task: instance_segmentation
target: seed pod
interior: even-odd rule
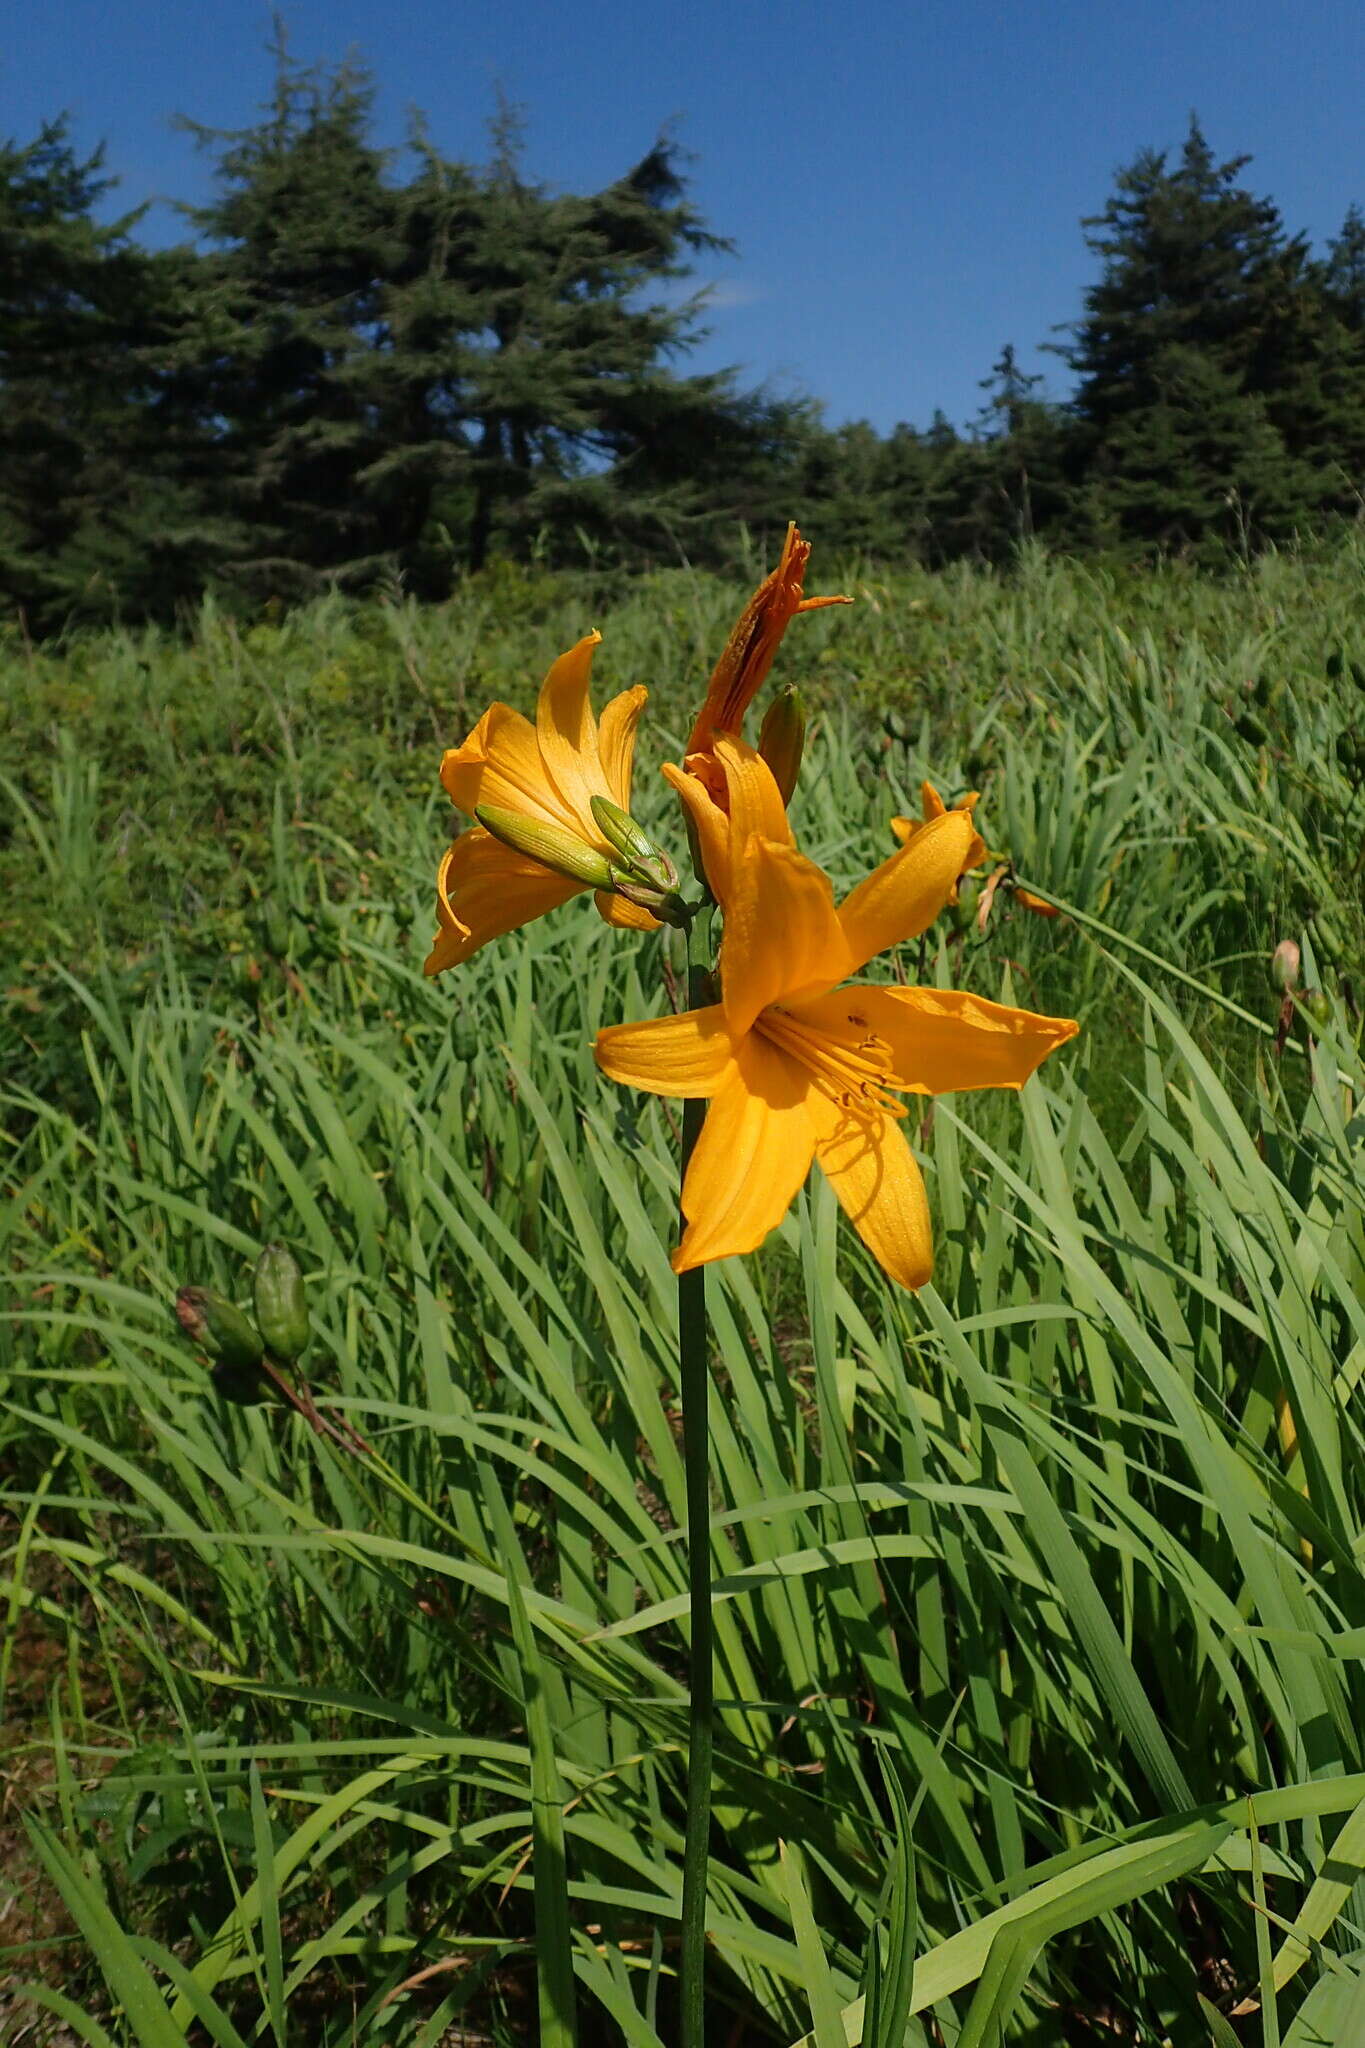
[[[292,1364],[308,1345],[311,1333],[302,1277],[295,1259],[284,1244],[274,1242],[266,1245],[259,1256],[253,1279],[255,1319],[266,1349],[279,1361]]]
[[[183,1286],[176,1295],[175,1314],[182,1330],[216,1362],[235,1371],[246,1372],[258,1368],[264,1355],[261,1336],[242,1312],[223,1298],[209,1290]]]
[[[1319,1031],[1327,1027],[1332,1022],[1333,1008],[1331,999],[1327,992],[1319,988],[1306,990],[1296,999],[1307,1017],[1312,1028]]]
[[[1278,944],[1272,956],[1270,970],[1273,987],[1282,994],[1291,992],[1296,988],[1301,964],[1301,952],[1296,942],[1286,939]]]
[[[766,711],[760,733],[758,751],[771,770],[785,805],[789,803],[798,781],[807,730],[807,715],[801,694],[795,685],[787,685],[775,694]]]
[[[590,888],[610,888],[612,884],[609,863],[603,854],[563,828],[499,806],[478,805],[474,814],[477,822],[501,842],[541,866]]]

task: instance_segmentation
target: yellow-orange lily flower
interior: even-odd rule
[[[899,815],[891,817],[890,828],[898,843],[905,846],[929,824],[946,814],[948,808],[933,785],[926,780],[921,786],[922,815],[920,821]],[[986,853],[984,842],[975,836],[970,858],[965,863],[963,874],[980,864]],[[970,817],[981,793],[972,790],[952,808]],[[958,885],[955,881],[947,899],[951,903],[957,903]]]
[[[743,610],[712,673],[703,705],[697,716],[686,750],[686,766],[706,783],[714,800],[724,807],[726,783],[714,765],[714,740],[717,733],[739,734],[745,712],[765,680],[788,623],[800,613],[852,601],[842,594],[808,598],[803,595],[803,580],[811,549],[793,522],[788,527],[778,565],[760,585]]]
[[[628,812],[636,725],[648,691],[638,685],[612,698],[597,721],[589,701],[591,661],[601,635],[593,631],[552,664],[541,687],[534,724],[507,704],[495,701],[460,747],[446,751],[439,774],[451,801],[471,820],[478,805],[492,806],[565,833],[608,859],[615,853],[590,811],[593,796],[603,796]],[[441,862],[437,880],[438,930],[424,968],[429,977],[462,962],[485,943],[559,906],[587,886],[509,847],[477,824],[456,838]],[[602,889],[595,898],[608,923],[653,930],[658,922],[649,913]]]
[[[890,1276],[909,1289],[925,1284],[933,1264],[929,1210],[921,1172],[896,1122],[906,1114],[896,1094],[935,1094],[969,1088],[1019,1087],[1050,1052],[1076,1034],[1077,1023],[1001,1006],[965,992],[843,983],[877,953],[927,929],[971,856],[975,834],[967,811],[949,811],[930,820],[836,907],[828,877],[796,849],[777,787],[764,761],[740,740],[717,734],[715,755],[727,782],[728,820],[696,779],[673,769],[670,778],[692,811],[713,891],[725,910],[720,1001],[701,1010],[602,1030],[595,1045],[598,1064],[617,1082],[664,1095],[711,1099],[682,1190],[686,1229],[672,1262],[677,1271],[756,1248],[781,1219],[816,1157],[859,1234]]]
[[[903,816],[892,816],[889,827],[899,844],[904,845],[929,823],[945,814],[948,808],[934,786],[926,780],[921,786],[922,817],[916,820]],[[952,808],[970,815],[980,798],[980,793],[972,790]]]

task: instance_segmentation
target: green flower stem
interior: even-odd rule
[[[699,1266],[679,1276],[679,1353],[686,1497],[690,1619],[690,1697],[680,1961],[680,2048],[704,2048],[706,1907],[711,1806],[714,1683],[710,1561],[709,1386],[705,1267]],[[688,1007],[701,1008],[711,1000],[710,909],[708,904],[688,926]],[[681,1172],[684,1177],[705,1116],[706,1101],[688,1099],[683,1104]]]

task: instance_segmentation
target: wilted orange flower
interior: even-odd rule
[[[756,1248],[781,1220],[816,1157],[858,1232],[891,1277],[910,1289],[931,1276],[932,1250],[928,1203],[919,1167],[897,1125],[907,1112],[894,1096],[1021,1085],[1049,1053],[1077,1033],[1077,1024],[992,1003],[963,991],[842,984],[879,951],[923,932],[942,908],[977,843],[967,810],[939,811],[836,907],[828,877],[796,850],[779,790],[764,760],[741,740],[718,732],[713,751],[726,783],[728,816],[694,776],[666,770],[692,814],[711,889],[726,914],[720,957],[721,1001],[703,1009],[600,1031],[594,1050],[602,1070],[625,1085],[665,1095],[711,1099],[682,1189],[685,1232],[672,1261],[677,1271]]]
[[[1057,906],[1036,895],[1031,891],[1016,884],[1012,893],[1015,902],[1032,913],[1047,919],[1057,918],[1061,913]]]
[[[789,620],[800,613],[852,601],[841,595],[805,598],[802,584],[811,549],[793,522],[788,527],[778,565],[759,586],[741,614],[712,673],[705,699],[689,738],[686,756],[687,769],[705,781],[715,801],[725,805],[725,779],[714,766],[714,737],[719,733],[740,733],[745,712],[765,680]]]

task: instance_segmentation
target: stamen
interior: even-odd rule
[[[889,1046],[874,1032],[865,1031],[857,1040],[818,1028],[776,1005],[762,1011],[754,1027],[784,1052],[804,1066],[820,1089],[841,1107],[850,1111],[875,1109],[896,1118],[906,1115],[905,1107],[886,1092],[902,1084],[891,1070]],[[866,1027],[866,1019],[850,1017],[850,1021]]]

